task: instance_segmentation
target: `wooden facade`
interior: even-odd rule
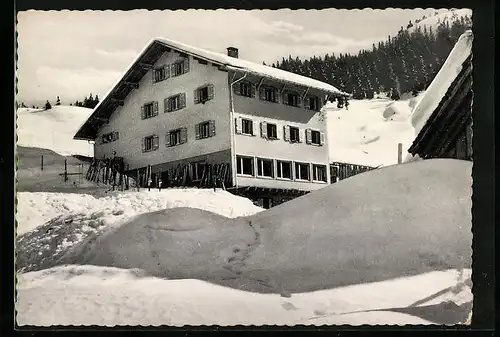
[[[434,158],[452,158],[464,160],[472,160],[472,112],[471,114],[473,96],[472,87],[472,62],[470,55],[462,66],[462,70],[451,84],[447,92],[436,109],[432,113],[420,132],[407,152],[416,155],[423,159]]]

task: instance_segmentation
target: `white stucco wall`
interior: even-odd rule
[[[227,73],[210,64],[200,64],[190,56],[189,72],[157,83],[153,83],[151,69],[141,80],[138,89],[134,89],[125,100],[124,105],[117,108],[111,117],[109,123],[99,130],[98,139],[104,134],[113,131],[119,131],[119,140],[104,144],[97,143],[94,148],[96,158],[109,157],[115,150],[117,156],[124,157],[125,162],[131,169],[178,160],[230,149],[229,100]],[[169,130],[187,127],[188,139],[187,143],[171,147],[165,147],[165,137]],[[215,120],[216,128],[216,135],[207,139],[195,140],[195,125],[206,120]],[[164,112],[164,99],[178,93],[186,93],[186,107],[180,110],[172,112]],[[214,99],[202,104],[194,104],[194,90],[198,87],[207,84],[214,84]],[[150,101],[158,101],[159,107],[159,114],[152,118],[141,120],[141,106]],[[143,138],[155,134],[159,136],[159,150],[142,153],[142,144]],[[173,62],[181,58],[176,52],[167,52],[156,62],[155,66]]]

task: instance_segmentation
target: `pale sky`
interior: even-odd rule
[[[388,35],[395,35],[401,26],[406,26],[408,22],[433,13],[434,9],[342,10],[329,9],[325,10],[259,10],[252,11],[228,10],[147,11],[143,10],[127,11],[36,11],[19,12],[17,20],[18,44],[18,99],[30,105],[42,105],[48,98],[53,104],[59,94],[63,105],[72,103],[77,99],[81,100],[91,92],[102,97],[119,78],[137,55],[153,37],[165,37],[213,51],[225,53],[228,46],[238,47],[240,58],[260,63],[264,61],[269,64],[289,55],[302,57],[323,56],[327,53],[354,53],[382,40],[386,40]]]

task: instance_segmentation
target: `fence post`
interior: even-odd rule
[[[64,181],[66,182],[68,181],[67,166],[67,161],[65,158],[64,165]]]
[[[44,165],[43,157],[43,153],[41,156],[41,171],[43,171],[43,163]]]
[[[398,143],[398,164],[401,164],[402,162],[402,143]]]

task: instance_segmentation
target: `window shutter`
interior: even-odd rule
[[[158,114],[159,106],[158,108],[158,103],[159,102],[155,101],[153,103],[153,116],[157,116]]]
[[[201,138],[200,131],[201,124],[196,124],[195,127],[195,139],[198,140]]]
[[[286,125],[283,128],[283,130],[284,140],[288,142],[290,141],[290,126]]]
[[[185,108],[186,106],[186,95],[187,94],[184,93],[180,94],[179,101],[179,109]]]
[[[199,104],[200,103],[199,92],[200,92],[199,89],[195,89],[194,92],[194,102],[195,104]]]
[[[152,146],[153,148],[151,149],[156,150],[159,148],[159,137],[155,135],[154,137],[153,135],[153,141]]]
[[[298,99],[297,98],[298,104],[297,104],[300,108],[302,105],[302,97],[299,95],[297,95]]]
[[[320,132],[320,145],[323,146],[325,142],[325,134],[324,132]]]
[[[216,132],[215,125],[215,120],[210,120],[209,123],[209,136],[211,137],[215,136]]]
[[[164,99],[164,112],[170,112],[170,103],[169,105],[170,101],[168,97]]]
[[[261,122],[260,126],[261,136],[263,138],[268,138],[267,131],[267,123],[265,122]]]
[[[168,64],[163,66],[165,74],[165,79],[171,78],[170,77],[170,68]]]
[[[183,127],[185,128],[181,128],[180,133],[180,143],[182,144],[187,142],[187,128]]]
[[[177,73],[176,75],[175,67],[175,63],[171,64],[170,67],[171,77],[174,77],[178,75]]]
[[[237,134],[241,134],[242,132],[242,121],[240,117],[236,117],[235,120],[235,131]]]
[[[170,147],[170,133],[169,131],[166,135],[165,139],[165,143],[166,147]]]
[[[306,97],[304,100],[304,108],[306,109],[310,109],[310,97]]]
[[[146,138],[143,138],[142,141],[142,152],[146,152]]]
[[[240,82],[233,85],[233,90],[234,94],[239,95],[241,95],[241,83],[243,82]]]
[[[184,66],[184,73],[190,72],[189,71],[189,58],[185,58],[183,62]]]
[[[207,89],[208,93],[208,99],[210,100],[214,98],[214,86],[213,84],[209,84]]]
[[[146,119],[145,112],[145,107],[143,106],[141,106],[141,119],[144,119],[142,120]]]
[[[255,97],[256,93],[256,85],[252,83],[250,83],[251,93],[251,97]]]
[[[265,100],[265,88],[261,87],[259,90],[259,97],[261,100]]]
[[[304,142],[304,134],[299,128],[299,142],[302,143]]]
[[[307,144],[311,144],[312,138],[311,131],[310,129],[306,129],[305,131],[306,135],[306,142]]]

